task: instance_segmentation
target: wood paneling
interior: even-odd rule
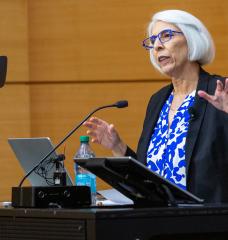
[[[20,180],[23,175],[23,172],[10,147],[7,141],[8,137],[26,137],[30,136],[30,113],[29,86],[25,85],[9,85],[0,90],[0,107],[1,111],[0,118],[0,144],[1,148],[0,153],[0,164],[1,168],[0,175],[0,201],[9,200],[11,196],[11,187],[18,185]]]
[[[80,59],[80,44],[79,21],[78,7],[80,1],[70,0],[65,1],[59,0],[41,0],[37,1],[28,1],[29,5],[29,21],[30,51],[30,79],[38,81],[54,80],[72,80],[79,79]]]
[[[7,139],[10,137],[26,137],[30,136],[30,109],[29,86],[22,82],[28,82],[29,78],[28,49],[28,37],[27,0],[0,0],[0,16],[1,14],[0,27],[1,31],[0,38],[0,55],[8,55],[8,71],[7,75],[6,86],[0,90],[0,106],[1,110],[0,121],[0,144],[1,148],[0,153],[0,163],[1,167],[0,178],[0,201],[5,200],[10,200],[11,196],[11,187],[18,184],[23,172],[13,153],[8,144]]]
[[[29,77],[28,52],[28,41],[27,12],[27,0],[0,0],[0,17],[1,15],[0,26],[1,31],[0,38],[0,55],[8,55],[8,67],[7,82],[14,81],[28,81]]]
[[[162,79],[166,78],[154,70],[149,61],[148,52],[141,47],[141,41],[146,35],[146,27],[153,13],[163,9],[176,8],[189,11],[201,19],[212,33],[215,39],[217,47],[217,58],[212,66],[207,69],[222,74],[226,74],[226,66],[222,63],[228,56],[228,52],[224,52],[228,38],[228,18],[225,12],[228,6],[228,2],[223,0],[213,1],[203,0],[167,1],[125,0],[126,1],[116,0],[109,1],[103,0],[76,0],[78,1],[70,0],[65,1],[61,0],[40,0],[38,1],[29,1],[30,31],[30,40],[31,80],[38,81],[51,81],[102,80],[107,81],[114,80],[151,79]]]

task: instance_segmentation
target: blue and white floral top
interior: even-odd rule
[[[157,123],[152,135],[149,145],[147,153],[147,167],[153,171],[159,174],[171,182],[174,183],[180,187],[185,190],[186,188],[186,172],[185,151],[185,147],[186,139],[189,123],[190,116],[188,111],[189,107],[193,105],[196,90],[187,96],[182,104],[178,109],[169,128],[168,117],[171,104],[174,96],[173,91],[163,106]]]

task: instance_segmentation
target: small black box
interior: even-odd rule
[[[91,194],[90,187],[84,186],[37,186],[35,187],[12,187],[12,206],[16,208],[22,207],[25,208],[46,208],[50,207],[63,208],[75,208],[85,206],[91,206]]]

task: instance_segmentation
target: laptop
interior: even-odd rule
[[[21,166],[24,170],[26,175],[27,171],[28,172],[44,158],[48,153],[54,149],[54,146],[51,141],[49,137],[42,137],[38,138],[9,138],[8,141],[13,151]],[[29,175],[28,178],[32,186],[47,186],[54,185],[53,174],[56,168],[54,163],[49,160],[58,157],[57,152],[53,152],[43,163],[40,167],[36,169],[37,170]],[[60,169],[61,170],[65,169],[66,173],[66,185],[69,186],[73,185],[72,181],[66,169],[61,164]]]

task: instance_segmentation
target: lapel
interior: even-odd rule
[[[196,92],[195,101],[194,105],[189,110],[191,116],[190,117],[189,127],[188,132],[186,139],[185,149],[186,169],[186,175],[188,179],[188,172],[191,159],[192,155],[195,145],[201,126],[204,116],[207,104],[207,101],[201,98],[197,95],[198,90],[202,90],[207,92],[210,75],[203,70],[201,69],[199,77],[199,80]]]
[[[155,127],[159,117],[162,108],[165,102],[173,89],[173,85],[171,84],[163,88],[161,92],[153,97],[153,99],[148,106],[148,112],[144,123],[143,134],[142,132],[143,139],[141,139],[139,160],[145,164],[146,164],[147,158],[147,152],[152,133]]]

